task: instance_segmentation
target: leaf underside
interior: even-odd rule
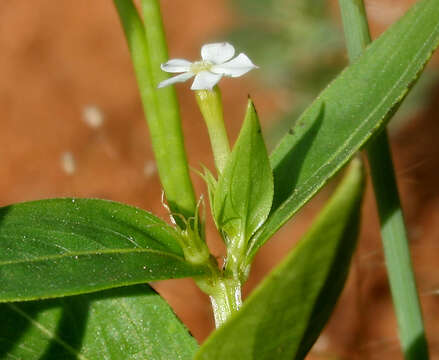
[[[89,294],[48,300],[0,304],[0,315],[2,322],[0,329],[0,359],[42,359],[49,360],[64,359],[99,360],[106,359],[191,360],[198,346],[196,342],[165,301],[149,285],[138,285]]]

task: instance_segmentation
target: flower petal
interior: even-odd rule
[[[235,50],[233,46],[226,42],[222,42],[224,43],[219,43],[207,44],[201,47],[201,55],[203,60],[212,62],[214,64],[221,64],[229,60],[234,56]]]
[[[173,73],[185,72],[189,71],[192,64],[190,61],[183,59],[172,59],[167,62],[162,64],[161,65],[161,69],[166,72]]]
[[[257,68],[257,66],[253,64],[251,60],[244,54],[240,53],[237,57],[229,61],[219,65],[215,65],[211,67],[210,71],[216,74],[221,74],[232,77],[238,77],[243,75],[253,69]]]
[[[162,88],[169,85],[176,83],[183,82],[189,79],[195,75],[191,72],[187,72],[170,78],[163,81],[158,84],[158,88]]]
[[[196,75],[193,83],[191,87],[192,90],[212,90],[213,87],[219,82],[223,75],[219,74],[214,74],[208,71],[202,71]]]

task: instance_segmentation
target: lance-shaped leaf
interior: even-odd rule
[[[193,266],[185,261],[177,241],[178,234],[172,227],[148,212],[132,207],[110,201],[89,199],[52,199],[11,205],[0,209],[0,302],[27,300],[69,295],[100,290],[107,288],[156,280],[199,275],[203,272],[202,268]]]
[[[195,359],[200,360],[269,360],[273,359],[280,360],[302,359],[309,350],[326,322],[343,287],[356,241],[360,214],[360,208],[363,191],[363,172],[360,160],[354,160],[345,178],[310,230],[296,247],[281,264],[276,267],[244,303],[240,311],[236,313],[221,327],[211,335],[201,348]]]
[[[370,45],[356,62],[350,66],[328,86],[305,112],[271,155],[271,164],[273,168],[275,191],[271,214],[264,225],[251,241],[250,257],[254,256],[259,248],[325,184],[376,132],[383,128],[419,76],[439,42],[439,0],[422,0],[415,4],[407,14]]]
[[[245,119],[241,131],[216,186],[214,197],[214,210],[217,226],[227,235],[226,239],[237,237],[244,239],[245,243],[267,218],[270,210],[273,196],[273,179],[270,165],[257,114],[252,101],[249,100]]]
[[[196,342],[165,301],[152,289],[147,285],[138,285],[89,294],[49,300],[0,304],[0,315],[2,322],[0,329],[0,359],[69,359],[92,360],[110,359],[191,360],[198,346]]]

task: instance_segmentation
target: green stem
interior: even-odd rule
[[[350,62],[354,62],[361,55],[365,48],[371,41],[367,17],[364,5],[363,0],[339,0],[340,9],[342,18],[347,49]]]
[[[232,278],[237,279],[243,284],[247,281],[250,270],[250,264],[247,260],[246,255],[246,248],[245,235],[241,234],[230,240],[227,246],[227,257],[224,270],[225,275]]]
[[[221,95],[220,89],[216,85],[213,90],[199,90],[195,92],[196,99],[206,124],[208,131],[216,167],[219,175],[221,174],[226,164],[226,162],[230,153],[230,147],[228,138],[224,123],[223,114]]]
[[[239,310],[242,304],[241,293],[241,281],[238,279],[231,276],[226,272],[220,270],[214,257],[212,255],[203,263],[209,270],[209,275],[195,279],[197,286],[210,297],[216,328],[220,327],[225,322],[236,312]]]
[[[406,231],[395,175],[388,138],[386,129],[371,141],[367,148],[367,152],[380,220],[382,238],[387,270],[398,323],[400,340],[403,350],[405,359],[421,360],[428,359],[428,348],[414,275]],[[364,49],[371,41],[363,0],[339,0],[349,57],[352,63],[360,56]]]
[[[214,314],[216,328],[220,327],[229,317],[240,309],[242,303],[241,296],[241,284],[239,280],[234,279],[230,279],[220,278],[216,283],[210,293],[210,298]]]
[[[160,178],[169,206],[173,212],[181,214],[187,218],[194,216],[196,202],[185,151],[179,111],[175,90],[172,86],[157,90],[157,84],[167,76],[160,68],[160,63],[167,61],[167,49],[158,0],[142,0],[145,27],[132,0],[114,0],[126,37],[140,91],[142,103],[148,124]],[[176,218],[180,225],[184,225],[177,216]]]

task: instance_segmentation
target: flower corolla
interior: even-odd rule
[[[220,80],[223,76],[234,77],[242,76],[251,70],[258,67],[242,52],[234,58],[235,50],[233,46],[226,42],[221,43],[213,43],[202,46],[201,51],[202,60],[193,62],[183,59],[172,59],[165,63],[161,64],[161,69],[166,72],[173,73],[183,73],[170,78],[159,83],[158,89],[175,83],[186,81],[195,76],[194,80],[191,87],[192,90],[211,90]]]

